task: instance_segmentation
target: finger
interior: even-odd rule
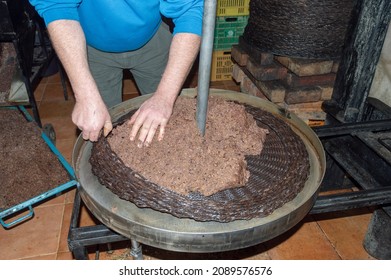
[[[149,134],[151,126],[151,124],[149,123],[144,123],[141,128],[139,132],[138,143],[138,147],[142,147],[144,144],[148,134]]]
[[[165,131],[165,128],[167,124],[167,121],[165,121],[160,124],[160,128],[158,137],[158,141],[159,141],[163,140]]]
[[[89,140],[89,132],[82,130],[82,138],[85,140]]]
[[[103,129],[104,135],[106,138],[108,134],[112,131],[113,127],[113,126],[110,120],[107,120],[105,123]]]
[[[133,125],[135,122],[139,114],[140,110],[137,110],[132,116],[128,123],[129,125]]]
[[[89,136],[89,140],[93,142],[96,142],[98,140],[99,136],[99,134],[102,132],[98,131],[95,131],[97,132],[90,132]]]
[[[153,123],[150,128],[147,136],[145,140],[144,144],[147,148],[149,146],[153,139],[155,134],[158,127],[159,126],[154,123]]]
[[[141,116],[139,117],[135,120],[131,130],[130,136],[130,140],[133,141],[136,137],[136,136],[144,122],[144,118],[141,118]]]

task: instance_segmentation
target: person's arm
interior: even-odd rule
[[[105,136],[111,131],[112,127],[111,119],[108,111],[101,97],[95,82],[90,72],[87,60],[86,45],[85,37],[79,22],[75,20],[57,20],[49,23],[47,27],[51,40],[56,52],[64,67],[69,79],[76,98],[76,102],[72,114],[72,120],[82,132],[82,137],[86,140],[97,141],[101,130],[103,127]]]
[[[190,71],[199,50],[201,39],[199,35],[188,33],[178,33],[173,38],[170,49],[168,62],[160,83],[155,93],[147,100],[140,107],[130,120],[130,124],[133,125],[130,136],[131,141],[135,140],[138,133],[138,146],[147,146],[151,143],[158,128],[159,128],[158,141],[162,140],[164,135],[165,128],[171,115],[175,101],[181,89],[184,82]]]

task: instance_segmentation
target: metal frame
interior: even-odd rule
[[[42,140],[44,141],[51,151],[57,158],[62,166],[68,174],[70,180],[62,184],[54,187],[54,188],[47,191],[29,199],[11,207],[0,211],[0,224],[5,228],[10,228],[15,226],[33,217],[34,213],[33,206],[38,203],[70,189],[78,186],[73,168],[70,165],[55,146],[52,141],[46,133],[42,130],[41,135]],[[28,122],[34,121],[33,119],[24,107],[25,106],[12,106],[6,109],[19,109],[24,116]],[[24,214],[13,220],[12,219],[16,214],[20,214],[28,209],[28,212]]]

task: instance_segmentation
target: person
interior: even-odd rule
[[[153,94],[139,108],[129,121],[132,126],[130,141],[138,140],[138,147],[149,146],[158,130],[158,141],[163,139],[166,126],[171,115],[175,101],[199,51],[201,39],[203,8],[203,0],[151,0],[147,1],[127,0],[29,0],[38,13],[44,20],[53,46],[67,74],[75,95],[76,102],[72,114],[72,120],[81,131],[83,139],[96,142],[103,128],[105,137],[112,129],[112,123],[108,109],[122,101],[122,81],[123,69],[130,69],[141,94]],[[172,19],[174,25],[172,34],[162,18]]]

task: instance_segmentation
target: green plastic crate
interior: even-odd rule
[[[239,38],[243,33],[248,21],[249,16],[233,16],[229,17],[217,17],[215,27],[214,39],[213,50],[227,50],[231,49],[232,45],[238,44]]]

